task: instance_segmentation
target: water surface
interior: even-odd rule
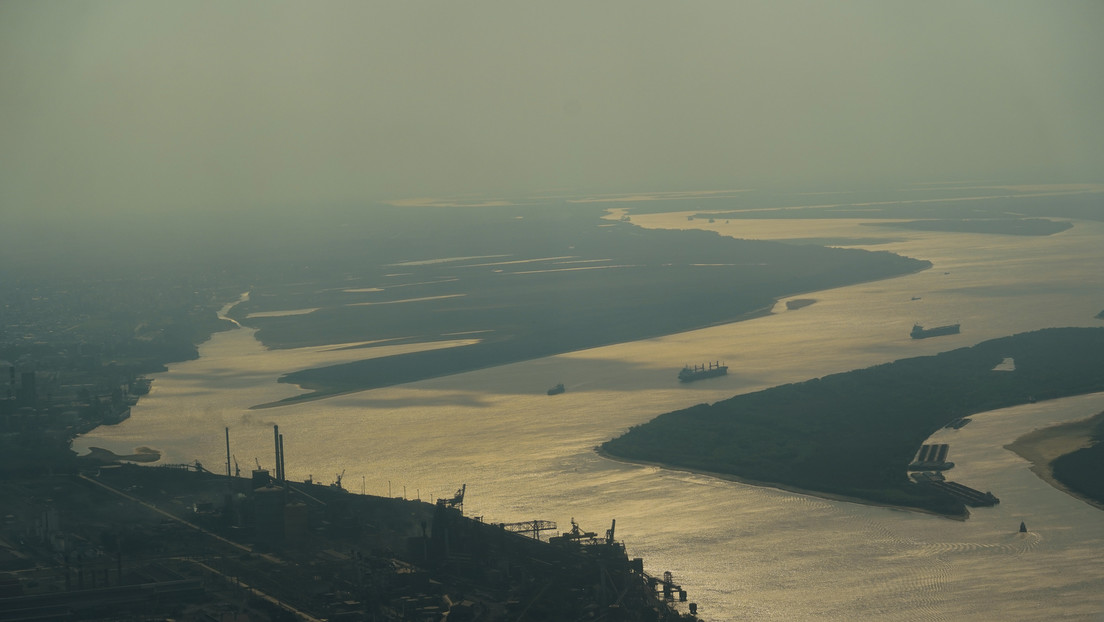
[[[705,619],[1085,620],[1104,615],[1104,513],[1041,482],[1018,456],[1001,448],[1021,434],[1045,425],[1088,417],[1104,409],[1104,393],[1027,405],[974,416],[971,425],[932,437],[951,444],[952,478],[1002,498],[998,507],[979,509],[964,523],[914,512],[833,501],[694,474],[606,460],[593,452],[596,445],[663,412],[780,384],[970,345],[992,338],[1054,326],[1100,326],[1094,316],[1104,305],[1104,223],[1078,221],[1072,229],[1052,236],[1036,237],[894,231],[895,240],[867,247],[933,261],[933,269],[908,276],[796,296],[817,302],[791,311],[780,300],[771,315],[748,321],[273,409],[248,410],[301,392],[275,380],[286,371],[363,357],[364,351],[323,348],[265,351],[245,328],[214,335],[200,350],[200,359],[169,366],[124,424],[98,428],[73,444],[130,453],[138,446],[155,447],[168,463],[200,461],[216,473],[225,469],[223,426],[231,427],[232,451],[243,470],[273,463],[272,423],[285,435],[287,476],[329,482],[342,472],[349,490],[434,499],[468,484],[465,513],[499,523],[549,518],[565,529],[573,516],[586,530],[601,532],[616,518],[618,535],[651,573],[673,572]],[[731,236],[760,239],[871,238],[860,220],[688,222],[685,214],[634,215],[633,224],[650,227],[707,227]],[[719,359],[729,365],[729,376],[683,385],[675,377],[681,365]],[[913,322],[929,325],[961,322],[961,334],[917,341],[907,336]],[[568,392],[548,397],[545,390],[562,381]],[[1022,519],[1030,533],[1016,533]]]

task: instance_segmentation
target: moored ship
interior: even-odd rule
[[[960,324],[947,325],[926,329],[919,324],[914,324],[910,336],[914,339],[919,339],[960,333]]]
[[[681,382],[690,382],[696,380],[725,375],[727,374],[728,367],[718,361],[709,363],[702,365],[686,366],[679,372],[678,377]]]

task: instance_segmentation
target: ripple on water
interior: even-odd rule
[[[600,531],[614,518],[631,556],[642,556],[649,572],[673,571],[707,619],[820,620],[1092,619],[1104,612],[1104,514],[1052,489],[1029,473],[1021,459],[1001,449],[1020,428],[1081,416],[1076,398],[978,417],[951,440],[958,480],[1001,496],[1003,503],[960,522],[914,513],[827,500],[698,475],[618,463],[594,457],[592,446],[663,412],[748,391],[971,344],[987,339],[1050,326],[1098,325],[1099,299],[1085,293],[1104,291],[1104,223],[1081,223],[1061,236],[1027,240],[990,236],[901,233],[901,240],[877,247],[934,262],[936,269],[904,277],[816,293],[817,304],[755,320],[290,407],[250,412],[247,407],[298,393],[275,380],[299,361],[317,362],[336,353],[266,352],[245,329],[220,333],[201,346],[201,359],[172,365],[122,425],[100,428],[74,443],[127,453],[140,444],[162,449],[169,462],[224,462],[223,425],[230,425],[234,454],[243,462],[271,455],[271,423],[278,422],[287,439],[289,477],[319,479],[347,468],[347,482],[366,477],[368,492],[435,491],[439,497],[469,483],[469,513],[505,522],[544,518],[566,525],[572,516],[587,530]],[[679,365],[704,357],[728,361],[731,377],[710,387],[680,387],[670,382]],[[964,323],[961,335],[915,343],[906,336],[914,320],[946,317]],[[757,227],[768,227],[781,238],[817,237],[817,223],[739,221],[741,235],[755,238]],[[541,394],[555,381],[587,388],[560,401],[525,397],[519,385]],[[1025,517],[1032,532],[1012,532]],[[869,234],[855,220],[850,236]],[[833,235],[847,235],[846,223],[836,223]]]

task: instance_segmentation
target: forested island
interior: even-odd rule
[[[1088,419],[1063,423],[1034,430],[1021,436],[1004,447],[1031,463],[1031,470],[1043,480],[1055,487],[1104,510],[1104,445],[1099,441],[1104,440],[1104,411]]]
[[[1104,412],[1086,422],[1092,428],[1089,435],[1090,445],[1059,457],[1050,463],[1050,467],[1054,477],[1064,486],[1076,494],[1091,500],[1100,507],[1104,507],[1104,454]]]
[[[962,516],[966,511],[960,502],[933,488],[921,486],[908,479],[906,467],[922,443],[936,430],[960,417],[1019,404],[1104,390],[1104,328],[1054,328],[997,339],[932,356],[913,358],[737,396],[711,405],[703,404],[662,415],[603,444],[600,450],[611,457],[703,471],[866,502],[923,509],[950,516]],[[1085,472],[1088,464],[1075,457],[1069,467],[1083,479],[1099,480],[1098,471]],[[1015,371],[993,371],[1008,356],[1016,361]]]
[[[293,372],[280,379],[314,391],[288,400],[295,401],[398,384],[600,346],[666,335],[767,314],[778,298],[912,273],[929,268],[931,263],[890,253],[735,239],[709,231],[653,230],[601,218],[606,210],[587,206],[550,209],[531,207],[404,210],[388,216],[386,235],[363,246],[365,255],[342,254],[357,272],[313,270],[294,279],[254,286],[249,299],[232,309],[233,318],[258,330],[257,337],[269,348],[339,345],[365,348],[365,360]],[[422,351],[378,357],[372,351],[377,345],[426,344]],[[453,340],[472,340],[460,346],[429,349]]]

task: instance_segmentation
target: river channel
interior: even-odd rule
[[[950,443],[951,479],[999,496],[1002,502],[958,521],[902,510],[834,501],[690,473],[610,461],[593,452],[599,443],[664,412],[763,388],[973,344],[984,340],[1052,326],[1101,326],[1094,315],[1104,308],[1104,223],[1079,221],[1067,232],[1041,237],[873,230],[857,220],[778,220],[688,221],[685,214],[634,215],[633,223],[647,227],[706,227],[740,238],[889,237],[894,241],[865,247],[930,260],[934,268],[908,276],[796,296],[816,303],[788,311],[783,299],[768,317],[285,407],[255,410],[249,407],[300,393],[296,387],[275,382],[285,372],[364,355],[364,350],[311,349],[266,351],[247,327],[220,333],[201,346],[199,359],[171,365],[122,424],[98,428],[74,443],[77,451],[95,445],[125,454],[142,445],[162,451],[164,464],[200,461],[213,472],[225,470],[224,425],[230,428],[232,452],[245,473],[257,463],[272,468],[272,424],[284,434],[288,478],[332,482],[340,474],[350,491],[433,500],[467,484],[465,513],[499,523],[547,518],[566,530],[572,517],[585,529],[601,533],[616,518],[618,536],[653,575],[670,570],[706,620],[1094,620],[1104,615],[1104,512],[1048,486],[1003,445],[1038,427],[1087,417],[1104,410],[1104,393],[985,412],[961,430],[940,431],[937,441]],[[675,378],[681,365],[719,359],[729,365],[729,376],[682,385]],[[962,334],[916,341],[907,335],[914,322],[930,325],[961,322]],[[566,393],[549,397],[544,391],[562,381]],[[1021,519],[1030,531],[1017,533]]]

